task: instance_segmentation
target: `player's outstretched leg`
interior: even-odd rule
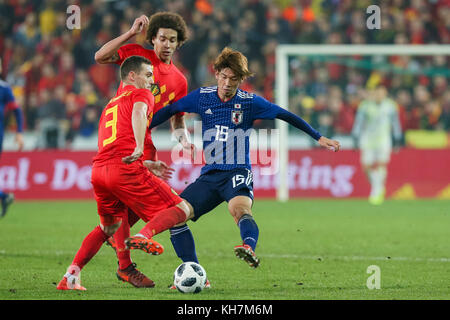
[[[155,285],[155,283],[136,268],[136,265],[137,264],[133,263],[123,270],[119,268],[116,274],[118,279],[124,282],[127,282],[131,284],[135,287],[138,288],[153,288]]]
[[[180,226],[173,227],[169,230],[170,232],[170,239],[174,249],[178,257],[184,262],[194,262],[199,263],[198,260],[195,247],[195,242],[191,230],[187,224],[184,224]]]
[[[140,230],[138,234],[125,240],[126,248],[143,250],[148,253],[157,254],[161,254],[164,250],[162,246],[151,238],[152,237],[178,224],[185,222],[189,213],[189,209],[185,202],[180,202],[178,205],[162,210],[155,214],[153,218]]]
[[[126,254],[120,254],[121,249],[124,249],[124,241],[129,237],[129,229],[140,219],[133,211],[129,210],[127,215],[122,220],[122,224],[114,235],[110,237],[106,240],[106,244],[112,248],[116,253],[119,260],[119,264],[123,267],[129,266],[132,262],[127,256]],[[123,242],[123,246],[118,245]],[[127,232],[124,231],[128,230]]]
[[[174,249],[178,257],[184,262],[192,262],[199,263],[197,256],[195,246],[195,242],[191,230],[187,224],[183,224],[183,225],[170,228],[170,239],[172,243]],[[211,286],[210,281],[207,279],[205,287],[209,289]],[[176,286],[172,285],[169,289],[177,290]]]
[[[110,246],[116,253],[117,255],[117,245],[115,240],[114,237],[110,237],[105,241],[106,245]]]
[[[244,261],[248,263],[250,267],[255,268],[259,266],[260,262],[252,248],[248,245],[244,244],[243,245],[239,245],[234,247],[234,251],[237,257]]]
[[[80,273],[82,269],[96,254],[103,244],[114,232],[113,230],[117,228],[121,222],[105,227],[106,231],[103,231],[100,225],[94,228],[84,239],[71,264],[68,268],[66,273],[60,282],[57,286],[57,290],[87,290],[80,285]]]
[[[8,207],[13,203],[14,199],[14,194],[12,193],[6,193],[0,192],[1,202],[1,212],[0,217],[4,217],[6,215]]]
[[[234,251],[237,257],[243,260],[249,264],[253,268],[258,267],[260,262],[255,253],[255,250],[258,239],[259,234],[259,230],[257,225],[251,214],[245,214],[241,216],[238,222],[238,226],[240,230],[242,241],[243,239],[243,244],[234,247]]]
[[[111,246],[116,252],[118,259],[118,269],[116,273],[117,278],[123,282],[127,282],[137,288],[152,288],[156,285],[154,282],[136,268],[136,264],[132,262],[129,249],[125,248],[125,241],[129,236],[129,229],[140,219],[135,213],[128,209],[128,213],[123,217],[121,225],[115,234],[107,240],[107,244]]]
[[[151,238],[147,238],[138,235],[125,239],[126,250],[127,249],[137,249],[153,255],[159,255],[163,253],[164,251],[164,247],[159,243],[153,239]]]
[[[245,196],[239,195],[232,198],[228,203],[228,209],[231,215],[232,215],[240,230],[240,234],[242,241],[242,245],[235,246],[234,249],[235,255],[249,264],[253,268],[259,267],[260,261],[256,256],[255,251],[259,235],[259,229],[252,215],[251,208],[253,200],[250,196]]]
[[[57,286],[57,290],[86,290],[81,284],[80,268],[79,267],[75,265],[70,265],[72,266],[69,266],[66,273],[63,277],[62,279]]]

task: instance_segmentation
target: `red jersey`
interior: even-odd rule
[[[154,112],[156,112],[165,106],[178,100],[187,94],[187,81],[185,77],[177,67],[171,62],[170,64],[166,64],[159,59],[154,50],[147,49],[137,44],[128,44],[119,48],[118,52],[120,59],[115,63],[120,64],[128,57],[135,55],[144,57],[150,60],[153,65],[154,81],[159,87],[160,93],[155,96],[155,101]],[[150,160],[157,160],[156,153],[156,149],[151,138],[150,130],[149,129],[145,139],[144,158]],[[122,82],[119,87],[119,91],[122,86]]]
[[[154,97],[149,89],[139,89],[131,85],[127,85],[121,89],[117,95],[109,101],[108,105],[104,109],[100,119],[98,133],[98,154],[93,158],[94,164],[100,164],[105,163],[111,160],[116,161],[132,154],[136,146],[132,123],[132,112],[134,103],[138,102],[142,102],[148,105],[147,115],[149,122],[153,114],[154,102]]]

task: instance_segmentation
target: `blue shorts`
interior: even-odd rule
[[[182,192],[179,196],[191,204],[194,210],[194,216],[191,220],[195,221],[203,215],[211,211],[225,200],[227,202],[237,196],[245,196],[249,197],[253,200],[253,176],[251,171],[245,168],[238,168],[236,169],[227,171],[213,170],[201,175]]]

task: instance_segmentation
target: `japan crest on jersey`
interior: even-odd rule
[[[243,112],[241,109],[241,104],[235,104],[234,107],[235,108],[232,112],[231,121],[236,125],[242,123],[243,119]]]

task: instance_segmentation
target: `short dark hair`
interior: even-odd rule
[[[177,48],[181,47],[187,39],[187,27],[185,22],[183,18],[179,14],[171,12],[158,12],[149,17],[149,26],[146,34],[146,38],[149,43],[152,43],[152,39],[157,36],[158,30],[161,28],[166,28],[175,30],[177,33]]]
[[[120,76],[122,81],[126,79],[127,75],[132,71],[139,73],[142,67],[142,64],[145,64],[152,65],[151,61],[141,56],[131,56],[129,57],[123,61],[120,67]]]
[[[230,68],[241,80],[243,80],[248,77],[253,76],[253,73],[249,71],[248,66],[248,61],[246,57],[240,52],[232,49],[228,47],[225,47],[220,54],[216,59],[213,66],[215,71],[218,72],[226,68]]]

